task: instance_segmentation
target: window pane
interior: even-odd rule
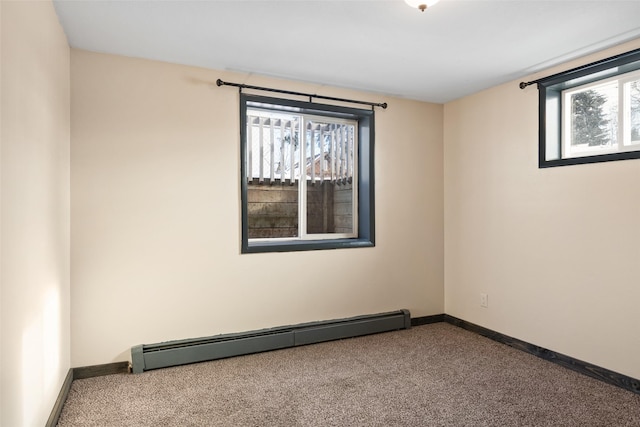
[[[640,80],[636,80],[626,84],[625,91],[627,99],[627,103],[629,110],[625,118],[629,122],[628,130],[629,134],[625,136],[625,144],[628,140],[628,144],[640,144]]]
[[[591,154],[595,151],[609,151],[617,148],[618,106],[618,84],[617,81],[607,84],[575,92],[570,95],[571,120],[570,129],[570,143],[567,148],[569,156],[578,156],[582,154]]]
[[[247,185],[248,238],[289,238],[298,236],[298,210],[299,190],[297,185],[299,178],[299,116],[283,114],[259,110],[247,110],[247,141],[246,154],[248,187]]]
[[[348,234],[353,234],[355,229],[353,218],[355,194],[354,172],[355,158],[355,124],[331,123],[309,120],[306,127],[305,152],[306,179],[307,185],[307,230],[307,234],[343,233]]]

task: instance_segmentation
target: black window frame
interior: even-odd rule
[[[623,160],[640,158],[640,151],[632,151],[576,157],[562,158],[563,147],[562,132],[562,91],[614,77],[630,72],[640,70],[640,49],[637,49],[550,76],[536,81],[539,91],[539,168],[543,168]],[[557,154],[557,158],[547,160],[548,149]]]
[[[264,96],[240,93],[240,142],[241,219],[241,253],[283,252],[334,249],[370,247],[375,247],[375,191],[374,181],[375,112],[371,110]],[[358,124],[358,193],[358,203],[357,207],[358,221],[358,238],[342,238],[319,240],[273,240],[248,241],[248,185],[246,160],[247,156],[246,140],[247,136],[247,104],[254,106],[261,104],[282,106],[285,111],[293,111],[305,114],[312,114],[321,116],[346,118],[356,120]]]

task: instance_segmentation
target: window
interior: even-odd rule
[[[546,167],[640,158],[640,49],[536,81],[540,91],[540,133],[539,166]]]
[[[325,249],[374,246],[373,193],[373,111],[241,94],[241,160],[242,222],[242,253]]]

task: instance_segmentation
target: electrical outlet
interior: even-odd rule
[[[480,306],[486,308],[488,308],[488,294],[482,293],[480,295]]]

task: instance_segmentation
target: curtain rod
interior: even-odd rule
[[[531,81],[527,82],[520,82],[519,85],[520,89],[525,89],[527,86],[538,83],[553,79],[560,76],[585,70],[598,66],[603,64],[612,63],[617,60],[637,55],[640,53],[640,49],[636,49],[631,51],[600,60],[561,72],[545,77]]]
[[[245,89],[249,89],[272,92],[301,96],[309,97],[309,102],[312,102],[312,98],[344,102],[358,104],[368,105],[372,107],[379,107],[386,109],[387,107],[387,103],[377,103],[332,97],[325,96],[314,94],[304,93],[271,88],[236,83],[226,82],[219,79],[216,82],[217,86],[229,86],[238,87],[240,90]]]

